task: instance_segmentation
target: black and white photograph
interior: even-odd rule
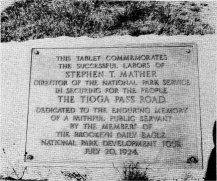
[[[0,75],[1,79],[0,138],[0,180],[47,181],[200,181],[216,180],[216,126],[217,114],[216,110],[217,100],[217,1],[181,1],[113,0],[0,0],[1,20],[1,32],[0,55],[1,68]]]

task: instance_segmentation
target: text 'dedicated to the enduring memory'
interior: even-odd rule
[[[140,46],[111,47],[67,48],[38,48],[32,49],[29,90],[29,96],[27,122],[26,154],[25,161],[32,163],[81,163],[85,165],[92,163],[102,165],[116,163],[123,163],[128,161],[184,168],[188,166],[195,168],[202,168],[202,160],[200,114],[197,51],[195,44],[180,44],[148,45]]]

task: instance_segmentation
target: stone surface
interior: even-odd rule
[[[61,38],[31,41],[20,43],[13,42],[9,43],[1,44],[2,69],[1,72],[2,76],[1,89],[2,93],[1,100],[3,103],[1,109],[1,147],[5,150],[1,152],[1,175],[6,175],[15,176],[12,169],[13,167],[20,176],[27,165],[27,169],[24,178],[38,178],[36,179],[48,178],[52,180],[65,180],[61,171],[76,171],[83,175],[87,174],[88,178],[94,180],[101,180],[101,178],[106,178],[106,180],[119,180],[123,173],[123,165],[114,164],[111,168],[97,168],[91,169],[84,167],[78,167],[69,163],[62,165],[55,165],[55,167],[46,167],[42,164],[39,168],[36,163],[33,167],[29,162],[23,163],[24,158],[26,138],[26,130],[28,103],[30,69],[31,51],[32,48],[60,48],[67,47],[72,48],[98,46],[123,46],[127,44],[132,44],[163,43],[196,43],[198,46],[199,81],[201,87],[200,98],[201,106],[202,136],[203,158],[204,169],[157,169],[153,166],[149,164],[141,165],[141,169],[148,167],[148,174],[150,178],[160,179],[185,178],[191,176],[195,178],[202,178],[205,172],[208,158],[213,145],[212,140],[212,127],[216,117],[216,57],[216,35],[200,36],[179,36],[173,37],[155,36],[151,35],[147,36],[132,37],[128,36],[118,37],[108,37],[100,39],[93,39],[85,37],[75,38],[59,37]],[[190,129],[195,130],[194,125]]]

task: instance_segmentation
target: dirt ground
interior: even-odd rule
[[[217,27],[217,1],[211,0],[213,1],[197,1],[193,0],[191,1],[198,2],[203,2],[208,4],[209,6],[206,8],[204,8],[204,12],[203,10],[202,15],[207,22],[211,22],[209,23],[214,26],[216,29]],[[21,0],[0,0],[0,10],[1,12],[6,8],[11,5],[15,2]],[[173,0],[171,0],[172,3]]]

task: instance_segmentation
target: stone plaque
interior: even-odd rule
[[[199,88],[197,53],[196,44],[167,44],[157,45],[147,45],[119,47],[59,48],[42,48],[32,49],[29,89],[29,99],[27,127],[26,152],[25,161],[33,163],[67,163],[105,167],[130,161],[159,166],[159,167],[202,168],[201,130],[200,121]]]

